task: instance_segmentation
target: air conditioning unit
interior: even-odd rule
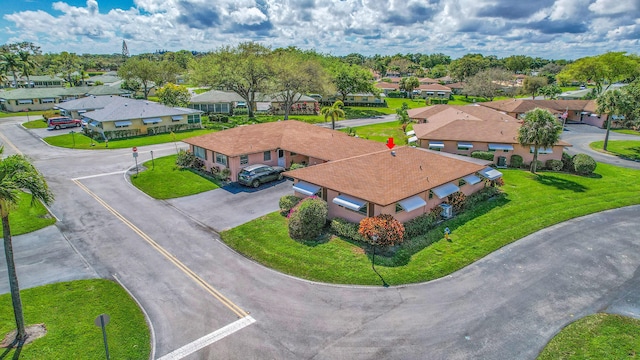
[[[442,209],[441,215],[443,218],[448,219],[452,217],[453,215],[453,210],[451,205],[447,204],[440,204],[443,210]]]

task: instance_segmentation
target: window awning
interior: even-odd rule
[[[440,91],[436,93],[439,95],[443,95],[446,93],[444,92],[440,92]]]
[[[472,185],[476,184],[482,181],[478,176],[472,174],[464,177],[463,178],[464,181],[469,184]]]
[[[460,148],[465,148],[469,149],[473,148],[473,144],[471,143],[462,142],[458,142],[457,146]]]
[[[119,127],[120,126],[128,126],[132,125],[132,122],[130,121],[115,121],[115,126]]]
[[[503,174],[499,171],[493,168],[489,167],[486,168],[478,172],[479,174],[480,175],[490,180],[494,180],[501,177]]]
[[[147,119],[143,119],[143,123],[146,124],[154,124],[162,122],[162,119],[160,118],[149,118]]]
[[[416,142],[418,141],[418,137],[417,136],[413,136],[408,139],[408,143]]]
[[[459,187],[453,184],[449,183],[448,183],[432,189],[433,193],[440,199],[441,199],[454,193],[457,191],[459,191]]]
[[[584,111],[580,113],[583,115],[588,114],[590,113],[585,111]]]
[[[87,112],[87,110],[78,110],[78,114],[81,114]]]
[[[512,145],[508,144],[489,144],[488,146],[489,150],[514,150],[514,148]]]
[[[311,196],[315,194],[320,190],[320,186],[319,186],[302,181],[299,181],[299,182],[293,185],[293,190],[307,196]]]
[[[43,102],[55,102],[55,98],[44,98],[40,100]]]
[[[99,123],[101,122],[94,120],[89,123],[92,126],[97,127],[101,124]]]
[[[624,120],[625,118],[625,116],[623,115],[613,115],[610,117],[614,120]]]
[[[406,133],[407,136],[411,136],[415,135],[415,131],[413,130],[411,130],[407,132]]]
[[[538,154],[549,154],[553,153],[553,148],[551,147],[549,148],[539,148],[538,150]],[[534,151],[534,146],[531,146],[530,148],[530,152],[533,153]]]
[[[427,203],[424,199],[417,195],[400,201],[398,203],[406,212],[410,212],[426,205]]]
[[[32,104],[33,102],[34,101],[30,99],[28,100],[18,100],[18,104]]]
[[[332,202],[336,204],[344,207],[351,210],[356,211],[360,210],[361,208],[365,206],[366,202],[366,201],[359,199],[354,198],[346,195],[339,195],[332,200]]]
[[[439,141],[430,141],[429,143],[429,147],[432,148],[444,148],[444,143]]]
[[[181,115],[174,115],[173,117],[172,115],[172,120],[175,121],[179,121],[183,119],[183,116]]]

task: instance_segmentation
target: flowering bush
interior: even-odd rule
[[[465,205],[466,196],[463,192],[457,191],[456,192],[448,196],[448,202],[453,208],[454,212],[458,212],[462,211]]]
[[[282,215],[286,215],[290,214],[291,209],[293,209],[302,199],[294,195],[285,195],[280,198],[279,203],[279,207]]]
[[[375,245],[389,246],[401,243],[403,240],[405,229],[402,223],[401,223],[392,216],[388,214],[382,214],[374,217],[367,217],[360,221],[359,234],[363,236],[366,240]],[[374,242],[373,238],[374,234],[378,236],[377,241]]]
[[[291,210],[288,223],[289,236],[295,240],[311,240],[318,237],[326,223],[328,208],[326,202],[316,197],[310,197],[301,201]]]

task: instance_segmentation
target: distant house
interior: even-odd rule
[[[56,76],[46,75],[31,75],[27,80],[26,76],[17,76],[18,83],[16,87],[13,77],[10,72],[4,82],[0,84],[0,87],[13,88],[32,88],[55,87],[64,87],[65,81],[61,78]]]
[[[259,110],[261,108],[266,108],[270,114],[278,114],[280,115],[285,113],[285,93],[264,94],[256,93],[256,102]],[[319,104],[316,98],[297,93],[292,97],[295,102],[291,106],[289,114],[317,114],[319,111]]]
[[[399,87],[399,83],[395,82],[378,82],[373,85],[377,88],[380,89],[383,94],[387,95],[391,92],[396,92],[400,91]]]
[[[122,82],[122,78],[118,77],[117,72],[113,71],[114,72],[107,72],[101,75],[93,76],[86,79],[86,83],[91,86],[95,86],[97,83],[101,83],[104,85],[110,85],[108,86],[118,85]]]
[[[511,116],[489,108],[480,106],[462,106],[436,105],[431,107],[412,109],[408,111],[408,116],[418,122],[413,128],[409,141],[420,147],[469,157],[473,151],[484,151],[495,152],[493,162],[500,166],[509,165],[513,154],[522,156],[524,163],[530,163],[533,159],[533,146],[521,146],[517,140],[519,129],[522,125],[521,121]],[[560,140],[553,147],[538,150],[538,160],[544,162],[550,159],[561,160],[563,148],[571,145]]]
[[[111,105],[119,103],[127,103],[132,101],[131,99],[120,96],[109,95],[99,96],[92,95],[76,99],[63,102],[57,104],[56,109],[60,110],[61,115],[70,117],[75,119],[79,119],[83,117],[84,113],[105,108],[107,105]]]
[[[423,77],[425,78],[419,78],[419,83],[423,85],[433,84],[437,84],[438,82],[438,80],[427,77]]]
[[[595,100],[540,100],[518,99],[507,99],[498,101],[477,103],[479,105],[503,112],[513,117],[520,118],[525,113],[536,108],[540,108],[547,109],[561,119],[566,111],[566,122],[584,123],[602,128],[607,118],[607,114],[601,114],[597,113],[597,105]]]
[[[382,107],[386,107],[387,105],[384,99],[385,95],[383,94],[377,95],[370,93],[351,93],[347,94],[343,102],[345,106],[359,106]],[[337,100],[342,100],[342,95],[335,95],[331,97],[322,103],[331,104]]]
[[[447,99],[451,96],[452,92],[451,88],[446,86],[435,83],[429,84],[422,84],[414,91],[421,97],[427,99],[432,98]]]
[[[105,139],[110,139],[143,135],[150,135],[192,128],[201,128],[201,122],[200,115],[203,111],[185,108],[174,108],[146,100],[127,99],[125,102],[121,100],[110,102],[100,109],[83,113],[82,117],[88,122],[88,129],[102,134]]]
[[[104,86],[97,86],[93,87],[80,87],[60,88],[56,87],[46,88],[22,88],[11,90],[0,91],[0,108],[5,111],[16,112],[31,110],[48,110],[53,109],[61,102],[93,95],[122,95],[126,96],[131,93],[126,90],[114,87]]]
[[[239,95],[232,91],[209,90],[209,91],[196,95],[192,97],[188,106],[190,108],[202,111],[206,113],[221,114],[230,114],[237,103],[246,101]]]
[[[457,95],[462,94],[462,92],[466,84],[463,82],[454,82],[456,83],[452,83],[446,84],[446,87],[450,88],[452,92],[452,93]]]

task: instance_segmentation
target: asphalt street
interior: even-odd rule
[[[540,350],[563,326],[583,316],[604,310],[640,318],[640,225],[637,221],[640,206],[617,209],[572,220],[528,236],[447,277],[429,283],[385,288],[340,286],[308,282],[270,270],[224,246],[214,229],[224,229],[278,207],[269,203],[291,188],[286,181],[254,191],[218,190],[182,199],[159,201],[142,194],[128,182],[126,172],[134,165],[130,150],[78,151],[50,147],[11,120],[0,121],[0,140],[8,151],[25,152],[45,175],[57,198],[50,210],[61,220],[53,227],[18,238],[24,246],[16,257],[21,284],[28,287],[55,280],[52,272],[43,266],[40,280],[38,262],[61,265],[60,279],[116,276],[143,305],[155,330],[155,358],[214,359],[226,358],[259,359],[372,359],[376,358],[395,359],[535,359]],[[253,319],[218,340],[189,355],[167,356],[177,349],[243,320]],[[142,162],[152,149],[157,157],[176,152],[172,144],[138,148]],[[43,243],[49,236],[57,240],[51,247]]]

